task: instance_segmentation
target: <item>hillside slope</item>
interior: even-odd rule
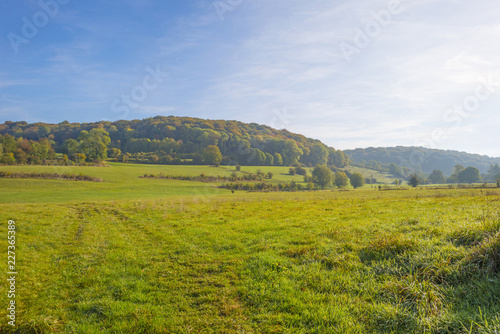
[[[372,147],[363,149],[346,150],[344,151],[354,163],[362,165],[371,161],[381,164],[387,164],[394,163],[398,165],[426,173],[430,173],[435,169],[440,169],[447,175],[451,174],[455,165],[471,166],[479,169],[482,173],[486,173],[491,166],[500,162],[500,158],[492,158],[487,156],[456,151],[449,150],[429,149],[421,147],[405,147],[399,146],[397,147],[382,147],[376,148]]]
[[[66,121],[56,124],[17,122],[6,122],[0,125],[0,135],[9,135],[30,140],[49,139],[57,152],[69,154],[65,141],[77,139],[82,131],[89,131],[95,128],[102,128],[108,132],[111,139],[110,149],[114,148],[120,150],[120,154],[129,155],[136,162],[176,164],[186,163],[199,164],[203,163],[203,152],[209,146],[217,146],[222,154],[222,164],[265,165],[288,166],[299,162],[309,166],[326,163],[344,168],[349,162],[348,157],[343,152],[327,146],[320,141],[284,130],[277,130],[267,126],[253,123],[249,124],[236,121],[212,120],[184,117],[158,116],[141,120],[122,120],[114,122],[103,121],[92,123],[70,123]]]

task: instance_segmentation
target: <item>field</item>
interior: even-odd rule
[[[62,180],[16,179],[0,179],[0,203],[49,203],[75,201],[105,201],[131,199],[149,199],[184,196],[211,196],[225,194],[230,194],[230,191],[216,188],[216,184],[211,184],[189,181],[149,179],[140,178],[146,174],[159,174],[197,176],[201,174],[217,176],[229,176],[235,171],[235,167],[182,166],[142,165],[110,163],[110,167],[76,167],[54,166],[0,166],[1,171],[11,172],[15,171],[28,173],[35,172],[84,174],[95,177],[101,178],[105,181],[99,183],[89,182],[70,182]],[[238,175],[245,173],[255,173],[260,169],[263,173],[271,172],[275,175],[269,182],[273,183],[293,181],[303,183],[303,176],[298,175],[292,176],[288,174],[288,167],[248,167],[244,166]]]
[[[18,273],[16,283],[16,329],[6,323],[7,284],[0,285],[0,332],[37,333],[419,333],[495,333],[500,331],[500,189],[416,189],[385,191],[369,189],[279,193],[232,193],[197,182],[138,178],[144,174],[156,174],[168,170],[168,174],[188,175],[232,173],[232,169],[208,167],[113,165],[107,168],[83,167],[77,172],[103,178],[102,183],[49,180],[0,179],[0,219],[4,237],[0,239],[0,247],[7,254],[7,220],[16,221],[16,264]],[[0,170],[32,171],[47,168],[51,171],[68,172],[64,167],[2,167]],[[273,170],[263,166],[263,172],[273,171],[275,180],[290,181],[286,168]],[[1,272],[7,273],[7,260],[0,263]],[[257,167],[242,167],[243,171],[253,172]]]

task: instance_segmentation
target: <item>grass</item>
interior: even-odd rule
[[[363,168],[355,166],[349,166],[348,168],[349,172],[354,173],[356,172],[361,174],[362,175],[366,178],[374,178],[376,179],[378,183],[382,183],[391,184],[397,179],[389,173],[383,173],[379,171],[366,168]],[[365,185],[365,187],[372,187],[372,185]]]
[[[80,182],[69,184],[65,181],[57,180],[40,180],[0,179],[0,203],[51,203],[91,201],[102,201],[136,199],[147,199],[170,198],[181,196],[212,196],[230,194],[229,190],[218,189],[216,184],[210,184],[199,182],[172,180],[146,179],[140,177],[146,174],[157,175],[161,173],[171,175],[184,175],[197,176],[201,174],[217,176],[229,176],[235,171],[235,167],[182,166],[145,165],[110,163],[110,167],[76,167],[54,166],[1,166],[0,171],[23,173],[34,173],[82,174],[103,179],[104,182],[91,184]],[[245,172],[256,173],[259,168],[264,172],[273,172],[273,179],[267,181],[273,183],[297,181],[303,183],[303,176],[294,176],[288,175],[288,167],[249,167],[243,166],[240,175]]]
[[[500,278],[499,267],[500,189],[484,192],[474,189],[411,189],[404,191],[382,191],[371,190],[286,193],[228,193],[182,196],[189,185],[182,181],[160,180],[147,184],[137,176],[162,171],[160,166],[114,165],[108,169],[86,167],[84,174],[104,178],[107,188],[93,188],[83,183],[71,182],[72,189],[63,189],[71,181],[15,180],[17,191],[3,180],[0,213],[3,234],[7,235],[6,221],[13,218],[17,226],[18,307],[17,330],[21,333],[397,333],[493,333],[500,328]],[[0,305],[7,305],[6,284],[0,286]],[[206,174],[224,172],[222,168],[204,167]],[[182,170],[180,166],[177,172],[199,174],[198,168]],[[10,332],[5,320],[0,322],[0,332]],[[44,197],[39,203],[23,204],[34,200],[30,196]],[[7,249],[6,238],[0,238],[0,249]],[[1,307],[0,317],[5,319],[6,307]],[[0,270],[6,272],[6,264],[3,260]],[[177,168],[169,168],[170,175]],[[165,187],[164,194],[157,187]]]

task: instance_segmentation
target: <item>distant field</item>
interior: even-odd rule
[[[6,221],[14,218],[17,226],[17,321],[19,333],[414,333],[493,333],[500,328],[500,260],[487,256],[500,250],[499,191],[410,189],[405,191],[379,191],[369,190],[289,193],[241,193],[236,196],[127,200],[106,203],[0,204],[0,218],[3,235],[7,234]],[[0,305],[7,305],[6,283],[0,286]],[[4,319],[0,324],[0,332],[10,332]],[[0,238],[0,249],[7,249],[6,238]],[[6,272],[6,261],[0,261],[0,271]],[[6,308],[2,306],[1,318],[5,319]]]
[[[196,176],[201,174],[219,176],[229,176],[235,171],[235,167],[184,166],[144,165],[111,163],[111,167],[18,166],[0,166],[0,171],[13,171],[30,173],[35,172],[83,174],[100,178],[105,181],[100,183],[57,180],[18,179],[0,179],[0,203],[49,203],[73,201],[105,201],[129,199],[145,199],[200,195],[208,196],[230,194],[230,191],[216,188],[216,184],[187,181],[156,179],[145,179],[139,178],[145,174],[157,175],[161,173],[169,175],[183,175]],[[303,182],[303,177],[287,175],[288,167],[242,167],[241,176],[243,172],[256,173],[259,168],[264,173],[272,172],[275,176],[268,182]]]
[[[393,183],[395,179],[391,174],[387,173],[383,173],[379,171],[353,166],[351,166],[347,169],[352,173],[357,172],[364,176],[366,178],[373,178],[377,179],[377,182],[391,184]],[[372,185],[366,185],[365,187],[368,188],[372,187]]]

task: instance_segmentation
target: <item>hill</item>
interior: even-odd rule
[[[90,123],[70,123],[66,121],[56,124],[17,122],[6,122],[0,125],[0,135],[14,137],[4,141],[4,147],[11,146],[15,156],[15,146],[12,139],[22,138],[29,141],[38,141],[47,138],[56,152],[66,154],[70,157],[76,154],[74,147],[78,145],[75,141],[81,139],[81,134],[97,128],[106,131],[110,139],[108,152],[110,157],[118,160],[143,163],[168,164],[205,164],[204,153],[209,146],[217,146],[222,155],[221,163],[229,165],[250,165],[285,166],[302,163],[308,166],[327,163],[339,167],[345,167],[349,162],[348,157],[343,152],[327,146],[320,141],[284,130],[277,130],[267,126],[253,123],[249,124],[237,121],[211,120],[183,117],[159,116],[141,120],[122,120],[114,122],[105,121]],[[9,145],[5,144],[9,140]]]
[[[385,165],[393,163],[402,167],[406,167],[410,169],[425,173],[431,173],[435,169],[442,170],[446,175],[451,175],[455,166],[460,164],[466,167],[470,166],[478,168],[482,173],[486,173],[491,166],[495,164],[500,164],[500,158],[494,158],[482,155],[468,153],[450,150],[431,149],[420,147],[405,147],[400,146],[396,147],[382,147],[376,148],[372,147],[361,149],[347,150],[343,151],[348,154],[353,163],[363,166],[372,167],[377,167],[377,165]]]

